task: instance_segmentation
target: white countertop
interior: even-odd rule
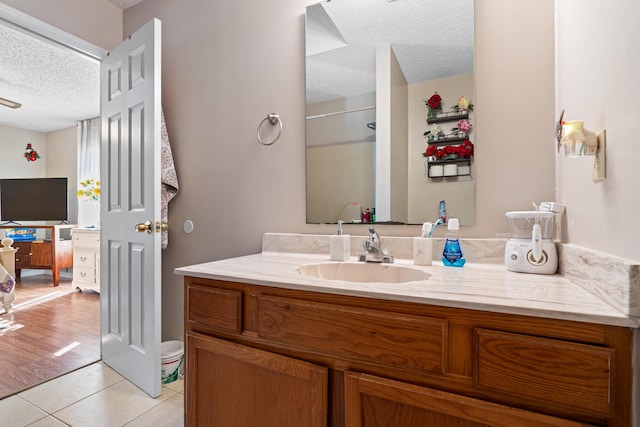
[[[174,272],[179,275],[239,282],[283,288],[305,290],[344,295],[404,301],[443,306],[557,319],[580,321],[619,326],[640,327],[639,319],[625,315],[594,295],[560,275],[533,275],[507,271],[503,265],[467,263],[463,268],[444,267],[440,262],[428,267],[415,266],[411,260],[396,259],[395,264],[421,269],[431,274],[429,280],[400,283],[363,283],[327,280],[300,275],[295,268],[308,263],[330,262],[327,254],[307,254],[266,251],[262,253],[178,268]],[[350,262],[357,263],[357,257],[352,256]]]

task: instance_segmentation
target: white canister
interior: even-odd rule
[[[448,165],[444,165],[444,172],[443,170],[444,176],[457,176],[458,172],[457,164],[446,164]]]
[[[433,251],[433,242],[432,238],[426,237],[413,237],[413,249],[414,263],[415,265],[430,266],[432,265]]]

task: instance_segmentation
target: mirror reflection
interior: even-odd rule
[[[436,150],[462,145],[466,140],[473,144],[473,111],[466,111],[471,128],[463,138],[459,138],[458,117],[454,111],[461,96],[473,101],[473,0],[456,0],[445,2],[434,0],[330,0],[306,8],[306,109],[307,223],[357,222],[365,219],[368,209],[368,220],[387,223],[416,224],[440,218],[440,202],[444,200],[448,217],[457,217],[464,226],[475,223],[475,170],[473,157],[445,161],[442,157],[426,157],[426,148],[433,145]],[[437,92],[442,99],[440,115],[452,119],[435,124],[441,129],[436,138],[423,135],[432,129],[435,123],[427,123],[428,109],[426,101]]]

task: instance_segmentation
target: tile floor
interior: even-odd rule
[[[98,362],[4,399],[0,400],[0,425],[16,427],[24,426],[45,427],[78,426],[133,427],[138,426],[171,427],[184,425],[183,414],[184,402],[183,379],[163,386],[161,396],[155,399],[151,398],[102,362]]]

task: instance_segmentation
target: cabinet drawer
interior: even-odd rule
[[[15,266],[18,268],[30,265],[31,261],[30,259],[31,251],[31,242],[16,242],[13,246],[17,251],[15,255]]]
[[[428,371],[441,374],[445,372],[447,324],[445,320],[420,316],[395,313],[269,296],[261,296],[258,300],[258,335],[262,338],[335,356],[397,367]]]
[[[590,414],[607,416],[611,413],[614,389],[612,375],[614,371],[615,351],[611,349],[550,339],[476,328],[474,332],[474,382],[478,388],[489,389],[528,399],[551,402],[567,407],[573,407]]]
[[[98,231],[89,233],[75,232],[73,234],[73,246],[76,248],[86,248],[99,250],[100,246],[100,235]]]
[[[73,264],[74,268],[79,267],[84,267],[95,268],[96,264],[96,256],[95,252],[91,251],[81,250],[76,249],[74,252]]]
[[[242,292],[202,286],[196,285],[190,285],[187,289],[187,303],[188,307],[187,316],[187,321],[193,324],[200,324],[206,327],[225,332],[240,333],[242,329],[242,325],[241,321],[242,317]]]
[[[15,263],[16,268],[24,267],[25,266],[29,266],[31,263],[31,258],[29,254],[16,254]]]
[[[75,267],[74,265],[73,272],[73,281],[79,281],[91,283],[96,283],[96,270],[92,268],[82,267]]]

